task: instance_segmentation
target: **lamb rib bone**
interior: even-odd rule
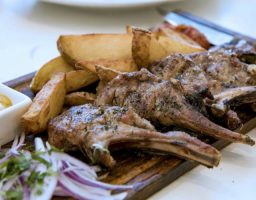
[[[51,121],[48,128],[49,142],[53,145],[59,148],[64,148],[65,151],[78,149],[82,150],[93,162],[102,164],[108,167],[114,167],[115,161],[111,155],[109,149],[111,146],[130,147],[134,148],[159,151],[176,155],[183,158],[193,160],[209,167],[217,166],[220,159],[220,153],[213,147],[183,132],[174,131],[163,134],[156,131],[150,122],[140,117],[131,109],[122,108],[117,106],[103,106],[99,107],[88,104],[85,105],[73,107],[66,111],[62,114]]]
[[[222,92],[216,95],[214,95],[214,97],[210,106],[213,113],[218,116],[222,116],[229,110],[230,106],[238,106],[244,104],[251,103],[255,103],[256,99],[255,100],[256,94],[256,86],[243,86],[245,87],[241,87],[229,89]]]
[[[187,101],[183,93],[183,90],[176,80],[172,81],[162,80],[145,69],[141,69],[139,72],[125,73],[119,75],[107,84],[107,86],[99,93],[95,102],[98,105],[114,105],[130,107],[131,105],[140,116],[153,122],[157,122],[166,126],[175,125],[189,129],[196,132],[206,134],[219,139],[227,140],[233,142],[239,142],[251,145],[254,145],[254,141],[248,136],[237,133],[224,128],[214,123],[208,119],[202,114],[192,107]]]

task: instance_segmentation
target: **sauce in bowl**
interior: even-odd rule
[[[12,102],[6,95],[0,94],[0,111],[11,106],[12,106]]]

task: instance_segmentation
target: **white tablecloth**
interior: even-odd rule
[[[0,0],[0,9],[0,83],[9,80],[36,70],[44,63],[50,59],[58,55],[56,47],[56,40],[60,34],[69,34],[99,32],[123,32],[126,25],[132,25],[142,27],[150,27],[157,24],[163,20],[157,12],[155,8],[150,8],[126,10],[93,10],[77,9],[41,3],[31,0]],[[239,199],[254,200],[256,197],[256,151],[255,147],[249,147],[245,145],[237,144],[233,144],[222,150],[222,161],[218,168],[210,169],[200,166],[191,171],[154,195],[149,199],[154,200],[181,200],[188,199],[193,200],[204,199],[241,200]],[[255,19],[256,17],[256,0],[186,0],[185,1],[162,6],[165,9],[174,9],[178,8],[182,9],[226,27],[254,37],[256,33]],[[249,134],[256,140],[256,129]]]

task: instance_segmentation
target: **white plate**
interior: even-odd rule
[[[160,5],[164,3],[171,2],[175,2],[180,1],[182,0],[39,0],[41,1],[49,3],[64,5],[71,6],[79,7],[96,8],[123,8],[142,7],[151,6]]]
[[[21,117],[26,111],[31,103],[31,102],[30,98],[21,93],[10,88],[0,83],[0,94],[3,94],[9,97],[12,102],[13,105],[7,108],[0,111],[0,146],[5,144],[13,140],[16,134],[21,133]]]

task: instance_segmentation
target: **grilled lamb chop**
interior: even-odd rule
[[[189,129],[193,131],[209,135],[219,139],[222,139],[234,142],[239,142],[251,145],[255,142],[248,136],[242,135],[224,128],[212,122],[190,105],[185,97],[185,92],[181,84],[176,79],[172,79],[169,81],[160,79],[145,69],[141,69],[141,71],[129,73],[120,74],[110,82],[107,85],[98,95],[96,102],[97,105],[115,105],[129,107],[133,107],[134,109],[140,116],[153,122],[158,122],[163,125],[169,126],[170,125],[175,125]]]
[[[131,147],[133,148],[154,150],[169,153],[188,159],[194,160],[206,166],[211,167],[218,165],[220,158],[220,153],[213,147],[183,132],[174,131],[163,134],[156,131],[150,122],[140,117],[131,109],[123,108],[116,106],[106,106],[98,107],[90,104],[86,104],[81,106],[73,107],[51,121],[48,127],[49,141],[51,144],[59,148],[64,148],[66,151],[78,149],[82,150],[90,159],[93,163],[99,163],[108,167],[112,167],[115,163],[115,162],[109,151],[109,147],[118,145],[118,146],[127,148]]]
[[[160,78],[166,80],[170,80],[171,78],[175,78],[179,80],[186,90],[192,92],[204,90],[208,88],[211,93],[215,95],[228,89],[233,88],[247,86],[252,86],[256,85],[256,78],[252,71],[253,71],[254,64],[247,64],[241,61],[234,54],[226,53],[220,49],[219,51],[213,51],[197,53],[189,55],[184,55],[178,54],[170,56],[161,60],[149,67],[149,71],[156,75]],[[256,53],[255,55],[255,61],[256,59]]]
[[[211,104],[211,110],[217,115],[223,116],[229,109],[230,106],[239,106],[244,104],[255,103],[256,101],[256,86],[245,86],[243,87],[233,88],[225,90],[225,91],[218,94],[214,95],[213,99],[210,104]]]
[[[230,110],[230,106],[238,106],[242,104],[256,102],[256,64],[256,52],[254,46],[247,43],[235,41],[236,43],[229,44],[214,48],[207,52],[196,53],[189,55],[182,55],[180,54],[172,55],[153,64],[149,69],[152,73],[165,80],[169,80],[175,78],[179,80],[188,94],[188,96],[199,96],[198,101],[202,101],[207,96],[201,96],[201,93],[207,91],[212,101],[207,101],[206,104],[211,107],[212,113],[219,118],[231,116],[226,114]],[[237,120],[237,126],[241,123]],[[202,106],[205,110],[203,102]],[[226,119],[229,121],[233,119]]]

